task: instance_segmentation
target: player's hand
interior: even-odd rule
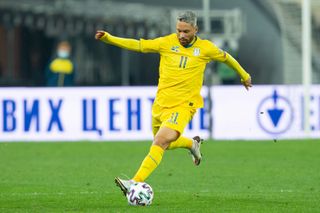
[[[100,40],[107,32],[99,30],[98,30],[95,35],[95,39],[98,40]]]
[[[251,77],[250,77],[246,80],[241,79],[242,84],[243,84],[247,91],[248,90],[250,89],[248,88],[252,87],[251,78]]]

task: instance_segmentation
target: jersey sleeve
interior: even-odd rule
[[[216,46],[216,45],[211,42],[210,41],[208,45],[209,49],[208,47],[208,53],[207,51],[208,56],[211,60],[220,61],[218,62],[223,62],[227,60],[227,53],[221,49]]]
[[[160,51],[161,44],[163,39],[164,38],[160,37],[155,39],[150,39],[146,40],[144,39],[140,39],[140,46],[141,52],[146,53],[156,53]]]

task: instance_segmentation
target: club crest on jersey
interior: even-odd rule
[[[175,52],[179,52],[179,46],[173,46],[172,48],[171,46],[171,51]]]
[[[193,55],[195,56],[199,56],[200,54],[200,48],[194,48]]]

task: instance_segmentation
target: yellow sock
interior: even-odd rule
[[[152,145],[148,154],[143,161],[140,167],[137,172],[133,178],[134,181],[139,182],[144,182],[147,178],[161,162],[164,151],[160,146],[156,145]]]
[[[167,149],[169,150],[179,148],[186,148],[191,149],[193,142],[193,140],[182,136],[180,137],[175,141],[170,143],[169,147]]]

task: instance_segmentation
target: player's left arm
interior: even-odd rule
[[[238,62],[238,61],[231,56],[231,55],[226,52],[225,53],[226,60],[222,63],[228,64],[227,65],[237,72],[240,77],[241,77],[241,81],[244,86],[248,91],[251,86],[252,88],[251,78],[250,74],[246,72],[243,68]]]
[[[246,72],[243,68],[238,62],[237,60],[232,57],[229,53],[218,48],[215,44],[210,42],[210,44],[205,45],[210,48],[207,48],[208,52],[207,53],[211,60],[213,60],[221,62],[226,64],[230,67],[237,72],[241,79],[241,81],[244,86],[248,91],[251,86],[252,88],[251,78],[250,74]]]

